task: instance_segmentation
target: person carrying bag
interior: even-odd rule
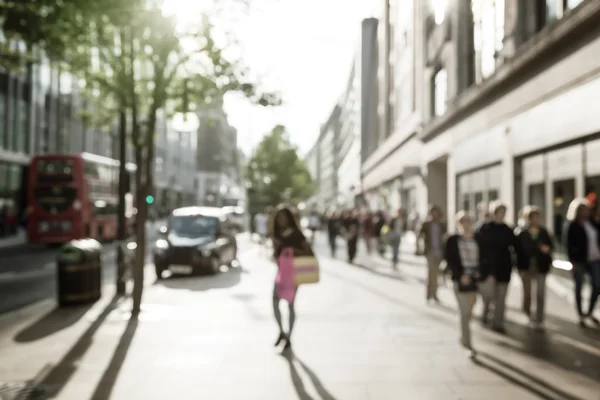
[[[451,272],[453,282],[460,313],[461,337],[461,345],[470,352],[470,356],[474,357],[476,353],[472,346],[470,326],[473,310],[477,297],[478,285],[480,278],[480,271],[481,259],[480,244],[474,234],[474,220],[470,213],[460,211],[456,217],[458,233],[449,237],[446,242],[445,257],[448,267]]]

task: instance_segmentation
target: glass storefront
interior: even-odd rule
[[[457,175],[457,210],[469,211],[477,215],[477,208],[479,204],[491,202],[500,198],[500,193],[502,173],[501,165],[495,165],[474,171]]]
[[[600,159],[597,155],[600,151],[600,139],[558,149],[522,159],[515,164],[517,191],[516,201],[518,210],[527,205],[534,205],[540,208],[543,222],[553,234],[555,238],[557,249],[562,251],[562,236],[567,210],[572,200],[578,197],[594,198],[600,195]]]

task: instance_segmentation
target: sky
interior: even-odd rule
[[[280,92],[284,105],[277,107],[265,108],[251,105],[247,100],[232,96],[226,99],[226,110],[230,122],[238,131],[238,145],[249,155],[264,135],[277,123],[287,127],[291,139],[303,154],[310,150],[318,135],[321,124],[325,121],[343,92],[349,76],[352,61],[358,49],[362,19],[373,15],[373,0],[264,0],[260,6],[250,10],[249,15],[236,24],[233,32],[240,44],[243,62],[258,76],[262,88]]]

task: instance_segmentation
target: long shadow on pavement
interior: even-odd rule
[[[565,392],[558,388],[548,383],[537,378],[523,370],[504,362],[489,354],[480,352],[477,358],[473,360],[476,365],[496,374],[511,383],[519,386],[542,399],[553,400],[584,400]]]
[[[166,279],[156,281],[155,284],[163,286],[167,288],[174,289],[196,291],[206,291],[216,289],[225,289],[233,287],[240,283],[242,274],[247,272],[239,267],[234,268],[229,268],[226,272],[222,272],[216,275],[187,277],[179,276],[172,276]]]
[[[357,262],[353,264],[353,265],[366,271],[372,274],[392,279],[401,281],[405,281],[407,280],[403,277],[399,275],[395,274],[391,272],[383,272],[375,268],[366,266],[366,265]]]
[[[505,322],[510,338],[515,339],[521,342],[522,346],[514,346],[506,342],[502,342],[502,346],[507,347],[515,351],[538,359],[554,365],[566,371],[570,371],[584,376],[597,382],[600,382],[600,358],[595,354],[576,344],[580,336],[572,336],[570,341],[558,340],[557,334],[550,331],[545,333],[534,331],[528,327],[509,322]]]
[[[559,329],[547,329],[544,333],[534,330],[527,326],[522,325],[506,320],[507,337],[520,342],[522,346],[515,346],[503,340],[498,336],[496,340],[491,340],[497,345],[554,365],[565,370],[581,374],[600,383],[600,359],[597,354],[586,350],[585,347],[596,349],[599,341],[590,341],[589,337],[585,338],[584,334],[591,335],[600,338],[600,332],[590,333],[592,329],[581,329],[576,325],[568,321],[547,317],[547,319],[557,325]],[[457,315],[456,309],[444,304],[439,304],[434,307],[449,314]],[[568,339],[561,339],[560,335]],[[576,367],[581,365],[586,367]]]
[[[63,308],[57,308],[48,313],[28,327],[18,333],[14,339],[17,342],[33,342],[65,329],[79,321],[87,312],[91,308],[93,304],[82,305],[82,306]]]
[[[83,357],[93,342],[93,337],[103,323],[110,314],[118,305],[120,298],[115,296],[87,329],[65,355],[49,372],[41,381],[35,384],[34,392],[43,393],[48,396],[42,398],[52,398],[58,394],[69,381],[74,373],[77,369],[79,360]]]
[[[294,361],[297,361],[311,381],[320,398],[319,400],[336,400],[335,397],[330,394],[317,376],[309,367],[296,357],[292,350],[284,350],[281,354],[289,364],[290,372],[293,384],[299,399],[300,400],[317,400],[308,394]]]
[[[132,316],[129,320],[110,361],[101,378],[91,398],[94,400],[106,400],[110,399],[113,390],[118,377],[123,365],[132,342],[139,323],[136,317]]]

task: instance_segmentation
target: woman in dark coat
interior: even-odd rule
[[[600,325],[600,321],[594,317],[593,313],[597,299],[600,294],[600,237],[597,222],[591,219],[589,204],[586,199],[575,199],[571,203],[567,212],[567,225],[563,232],[563,239],[572,268],[572,272],[575,285],[575,294],[577,309],[581,326],[586,327],[586,319],[590,319],[595,325]],[[589,275],[592,288],[592,293],[587,313],[584,313],[582,303],[582,291],[586,275]]]
[[[544,318],[544,311],[546,292],[546,277],[552,264],[552,258],[553,244],[550,236],[546,228],[541,225],[541,215],[539,209],[533,206],[528,206],[523,209],[522,216],[525,225],[514,230],[519,244],[517,251],[519,251],[518,261],[518,269],[523,281],[523,312],[530,317],[531,323],[537,328],[541,330]],[[536,309],[535,316],[531,314],[532,285],[535,281],[536,291]]]

